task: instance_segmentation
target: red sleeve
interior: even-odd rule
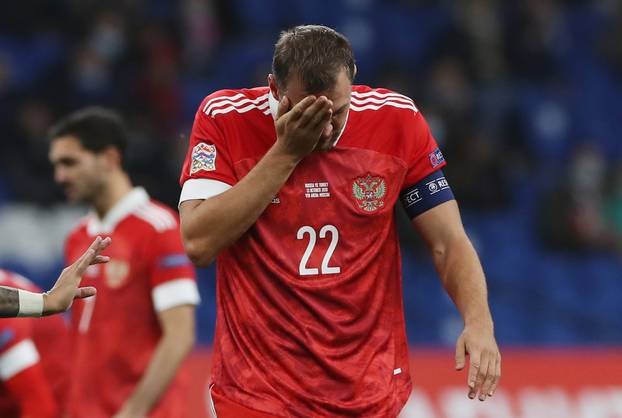
[[[32,328],[33,320],[29,318],[2,318],[0,321],[0,379],[4,380],[2,359],[18,344],[25,340],[28,340],[32,335]]]
[[[204,99],[196,113],[190,137],[188,150],[180,178],[181,186],[190,179],[208,179],[221,181],[233,186],[237,181],[223,131],[214,117],[208,114],[211,105],[226,100],[235,93],[230,90],[224,90],[212,94]]]
[[[186,255],[182,244],[179,230],[179,226],[156,233],[151,246],[150,262],[152,267],[151,282],[153,303],[156,311],[161,311],[176,306],[187,304],[197,305],[200,300],[196,284],[194,267]]]
[[[58,407],[54,398],[51,386],[45,377],[41,366],[39,354],[32,340],[32,320],[27,318],[1,319],[0,332],[0,379],[13,399],[20,405],[23,418],[45,418],[58,416]]]
[[[46,379],[41,364],[38,363],[22,371],[10,379],[4,382],[5,387],[15,401],[19,404],[21,412],[21,418],[54,418],[59,417],[60,413],[56,400],[54,398],[50,384]]]
[[[431,133],[428,125],[421,112],[417,111],[412,114],[403,124],[405,131],[405,148],[403,157],[408,165],[407,172],[401,189],[404,189],[414,185],[435,171],[439,170],[446,165],[444,158],[434,138]]]

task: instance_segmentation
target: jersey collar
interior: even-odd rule
[[[270,113],[275,121],[278,113],[278,102],[274,96],[273,95],[271,90],[270,89],[269,96],[269,101]],[[348,108],[348,113],[346,116],[346,120],[343,127],[342,128],[338,135],[334,145],[336,146],[345,130],[348,122],[349,114],[349,110]]]
[[[112,233],[117,224],[128,216],[138,208],[149,201],[149,196],[143,187],[137,187],[128,193],[112,208],[108,212],[103,219],[99,218],[96,213],[92,212],[89,216],[87,224],[87,231],[90,236],[94,236],[100,234],[108,234]]]

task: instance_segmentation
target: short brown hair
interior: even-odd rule
[[[48,136],[51,142],[61,137],[68,136],[74,136],[81,144],[86,149],[94,153],[100,153],[109,147],[117,148],[123,159],[128,143],[128,136],[125,125],[120,115],[116,112],[110,109],[95,106],[81,109],[70,114],[51,127],[48,132]]]
[[[326,26],[314,25],[301,25],[282,32],[275,46],[272,69],[278,87],[284,89],[292,73],[298,73],[307,93],[314,94],[331,89],[336,84],[336,76],[342,68],[346,69],[349,79],[353,81],[355,73],[355,62],[351,45],[348,39],[342,34]]]

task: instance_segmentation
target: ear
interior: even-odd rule
[[[356,65],[357,64],[354,64],[353,75],[352,80],[353,78],[353,82],[356,77],[358,69]]]
[[[273,74],[268,74],[267,81],[268,79],[268,84],[271,92],[274,98],[278,101],[280,101],[280,95],[275,78]]]
[[[106,163],[110,168],[120,168],[122,165],[122,156],[120,152],[116,147],[112,146],[108,146],[101,154],[104,156]]]

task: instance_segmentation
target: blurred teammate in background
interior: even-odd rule
[[[133,188],[128,175],[122,166],[127,137],[122,121],[114,112],[98,108],[89,108],[73,113],[50,129],[51,143],[49,157],[54,167],[55,179],[63,188],[70,202],[86,202],[94,209],[67,238],[66,260],[74,260],[96,234],[112,236],[115,243],[106,254],[111,259],[105,267],[96,266],[88,270],[83,282],[99,286],[97,296],[75,304],[72,314],[72,328],[75,334],[71,383],[67,404],[70,418],[127,418],[131,417],[170,418],[185,417],[184,401],[186,375],[178,369],[195,342],[195,306],[199,301],[193,267],[183,252],[176,213],[152,200],[142,188]]]
[[[43,319],[23,318],[8,318],[0,319],[0,389],[0,416],[4,418],[53,418],[60,417],[66,394],[70,358],[66,355],[70,349],[68,329],[61,315]],[[42,291],[24,277],[0,269],[0,285],[9,286],[36,293]]]
[[[456,369],[464,368],[465,353],[469,353],[468,397],[483,400],[494,393],[500,373],[500,359],[487,300],[485,278],[477,256],[464,231],[457,205],[441,169],[446,163],[421,113],[410,98],[387,90],[352,85],[356,70],[349,41],[331,28],[304,25],[282,33],[276,48],[268,87],[219,91],[206,97],[198,109],[181,178],[183,187],[180,202],[182,233],[189,256],[197,265],[207,265],[217,257],[217,315],[211,393],[217,417],[331,417],[335,416],[396,417],[412,392],[403,313],[399,248],[393,208],[400,200],[431,252],[442,283],[461,313],[466,325],[456,344]]]
[[[101,237],[97,237],[86,252],[70,266],[65,268],[52,289],[46,293],[33,292],[8,286],[0,285],[0,317],[4,318],[21,316],[34,317],[45,316],[66,311],[72,304],[74,299],[81,299],[95,295],[96,291],[95,287],[79,287],[82,275],[90,265],[95,264],[105,263],[110,259],[99,254],[112,242],[109,238],[102,241]]]

